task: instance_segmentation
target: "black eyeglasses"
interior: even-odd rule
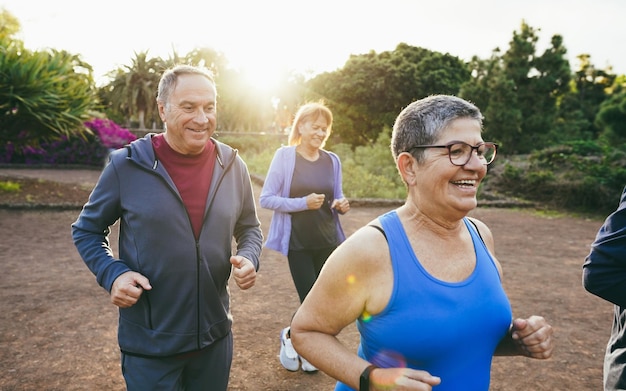
[[[411,153],[414,149],[421,148],[447,148],[450,162],[456,166],[463,166],[467,164],[471,158],[473,152],[476,151],[478,159],[482,161],[484,165],[490,164],[495,158],[497,150],[497,144],[489,142],[484,143],[480,143],[474,146],[472,146],[464,142],[458,141],[453,141],[443,145],[419,145],[411,147],[407,152]]]

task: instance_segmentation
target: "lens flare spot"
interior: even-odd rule
[[[382,350],[376,354],[372,359],[372,361],[377,363],[379,366],[387,368],[407,368],[407,362],[404,356],[400,353],[388,350]]]
[[[371,313],[370,315],[367,311],[363,311],[362,315],[361,313],[361,318],[363,322],[369,322],[372,318]]]

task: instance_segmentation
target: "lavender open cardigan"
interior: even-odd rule
[[[268,236],[265,247],[278,251],[287,256],[289,248],[291,229],[291,212],[303,211],[307,209],[306,197],[289,198],[291,184],[295,167],[296,155],[296,146],[283,146],[276,150],[269,168],[260,197],[260,206],[274,211],[271,221]],[[343,199],[341,164],[339,157],[334,152],[324,151],[330,155],[333,164],[334,186],[334,199]],[[331,209],[337,229],[339,244],[345,240],[345,236],[339,220],[338,213],[335,209]]]

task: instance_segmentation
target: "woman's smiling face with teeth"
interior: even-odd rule
[[[425,160],[419,167],[418,199],[429,203],[438,208],[453,208],[460,211],[469,211],[475,208],[477,204],[476,197],[479,185],[487,172],[487,166],[480,161],[473,150],[469,161],[464,166],[456,166],[451,163],[448,154],[448,148],[430,148],[425,151]],[[441,133],[441,137],[434,144],[443,145],[452,141],[461,141],[471,145],[475,145],[483,141],[481,134],[481,126],[478,121],[468,118],[461,118],[452,121],[446,129]]]

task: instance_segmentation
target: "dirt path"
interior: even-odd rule
[[[26,211],[0,210],[0,390],[124,390],[116,339],[117,312],[80,259],[71,242],[70,225],[79,211]],[[581,265],[601,221],[562,217],[542,217],[529,211],[481,208],[472,213],[489,225],[495,236],[498,257],[504,267],[504,283],[516,316],[527,316],[534,313],[544,315],[555,326],[557,347],[554,357],[547,361],[505,357],[494,359],[491,390],[601,390],[603,352],[610,329],[613,306],[585,292],[581,285]],[[278,362],[278,332],[287,323],[299,302],[284,258],[271,250],[264,250],[257,285],[247,292],[232,287],[232,304],[234,320],[235,354],[229,389],[257,391],[332,390],[334,381],[323,373],[310,374],[287,372]],[[350,211],[342,220],[348,235],[389,208],[358,207]],[[73,170],[56,179],[89,184],[97,178],[97,172]],[[52,180],[60,173],[56,170],[20,171],[22,175],[36,175]],[[355,348],[358,337],[351,326],[340,337],[350,346]],[[270,212],[258,209],[264,230],[269,226]]]

